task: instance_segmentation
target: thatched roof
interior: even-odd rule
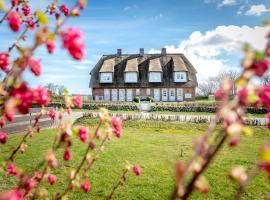
[[[112,73],[114,72],[115,60],[116,59],[107,59],[109,60],[105,60],[102,65],[99,71],[100,72],[112,72]]]
[[[156,59],[151,59],[149,62],[149,72],[162,72],[162,67],[161,65],[160,58],[154,58]]]
[[[188,70],[184,62],[181,57],[177,56],[173,56],[172,59],[173,59],[173,63],[174,69],[173,67],[174,72],[187,72]]]
[[[115,54],[110,55],[104,55],[92,70],[91,73],[90,88],[100,88],[107,87],[105,88],[127,87],[131,88],[146,87],[172,87],[176,86],[187,87],[197,87],[197,82],[196,71],[192,64],[188,60],[183,54],[168,54],[164,55],[158,54],[123,54],[119,55]],[[186,83],[175,83],[173,79],[174,75],[172,74],[176,71],[182,71],[187,72],[188,80]],[[114,76],[113,79],[113,83],[99,83],[99,72],[113,72]],[[125,83],[124,73],[128,71],[138,72],[138,83]],[[152,71],[153,72],[162,72],[162,83],[149,83],[148,78],[148,73]]]
[[[135,58],[127,60],[126,69],[125,67],[125,72],[138,72],[138,62],[137,58]]]

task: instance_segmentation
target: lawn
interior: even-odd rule
[[[100,156],[100,160],[93,167],[91,173],[91,178],[92,186],[90,194],[85,194],[77,190],[70,196],[70,199],[104,199],[109,192],[113,182],[121,173],[121,171],[127,159],[130,163],[137,163],[141,166],[142,174],[139,178],[130,173],[126,183],[128,184],[116,191],[116,199],[151,199],[155,200],[168,199],[169,195],[173,188],[173,167],[176,160],[186,160],[190,155],[194,139],[203,133],[208,124],[200,124],[171,122],[145,121],[136,120],[123,122],[123,136],[120,140],[115,138],[106,145],[104,153]],[[227,179],[227,175],[231,166],[242,164],[251,167],[258,157],[258,150],[262,143],[269,137],[269,133],[265,127],[253,127],[255,135],[252,137],[243,137],[240,145],[234,149],[229,149],[224,145],[220,155],[215,159],[210,168],[205,172],[211,186],[211,193],[200,197],[198,193],[194,193],[191,199],[232,199],[236,186],[231,180]],[[46,129],[31,139],[26,153],[18,156],[16,163],[29,172],[33,171],[35,165],[39,160],[43,153],[51,144],[56,131],[53,129]],[[64,188],[63,184],[69,171],[74,167],[78,165],[78,157],[83,155],[86,146],[75,139],[73,147],[73,161],[66,163],[62,162],[57,170],[52,172],[58,176],[58,182],[56,186],[51,188],[46,184],[45,185],[52,192],[58,191]],[[262,172],[248,188],[243,199],[264,199],[265,195],[270,192],[269,183]],[[8,145],[1,147],[1,159],[8,155],[10,148],[15,146],[21,137],[21,135],[10,136]],[[5,174],[1,174],[0,179],[0,190],[6,189],[16,182]],[[93,133],[93,127],[97,121],[88,119],[83,119],[76,123],[88,125]],[[184,153],[182,158],[180,153],[182,149]],[[63,154],[58,153],[59,158]]]

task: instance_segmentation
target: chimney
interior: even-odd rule
[[[166,48],[162,48],[162,56],[164,56],[168,53],[166,53]]]
[[[122,54],[122,49],[117,49],[117,55],[119,58]]]
[[[143,56],[144,54],[144,48],[140,48],[140,56]]]

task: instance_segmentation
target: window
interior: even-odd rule
[[[146,95],[149,96],[151,95],[151,91],[148,87],[146,90]]]
[[[185,93],[185,98],[188,99],[192,98],[192,94],[190,93]]]
[[[125,82],[128,83],[137,83],[137,72],[126,72],[125,75]]]
[[[149,75],[149,82],[156,83],[161,82],[161,77],[162,73],[160,72],[150,72]]]
[[[175,96],[174,91],[175,90],[170,90],[170,96],[173,97]]]
[[[167,96],[167,90],[163,90],[163,96]]]
[[[140,89],[136,89],[136,96],[140,96]]]
[[[174,72],[174,82],[187,82],[187,73],[185,72]]]
[[[100,83],[112,83],[112,73],[109,73],[105,72],[107,73],[102,72],[101,74],[100,72]]]

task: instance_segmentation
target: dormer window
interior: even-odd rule
[[[136,72],[126,72],[125,75],[125,82],[128,83],[137,83],[138,81],[138,73]]]
[[[185,63],[181,57],[177,56],[178,57],[173,57],[174,80],[175,83],[183,83],[187,82],[187,73],[188,71]]]
[[[113,78],[112,80],[113,73],[103,72],[101,72],[100,75],[100,83],[112,83],[113,81],[112,82]]]
[[[185,72],[174,72],[174,82],[179,83],[183,82],[187,82],[187,73]]]
[[[149,62],[149,71],[148,78],[150,83],[158,83],[162,82],[162,70],[161,63],[159,58],[154,58],[156,59],[151,59]]]
[[[114,67],[115,63],[114,59],[109,59],[104,61],[99,72],[100,72],[100,78],[99,76],[100,82],[101,83],[113,83],[113,79]]]
[[[161,79],[162,73],[160,72],[149,72],[149,82],[154,83],[159,83],[163,80]]]
[[[126,65],[125,72],[125,83],[137,83],[138,81],[138,63],[137,58],[133,58],[133,59],[128,60]]]

